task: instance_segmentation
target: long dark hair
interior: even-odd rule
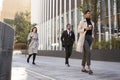
[[[37,28],[35,27],[34,26],[31,30],[32,33],[35,28],[36,28],[35,34],[36,32],[37,34]]]

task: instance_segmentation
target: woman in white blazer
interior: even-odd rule
[[[77,51],[81,53],[83,53],[82,62],[82,70],[80,71],[84,72],[88,72],[90,74],[94,73],[93,72],[90,67],[91,63],[91,54],[90,49],[92,42],[92,41],[94,37],[94,23],[95,22],[91,21],[90,17],[91,19],[91,14],[89,10],[85,11],[85,19],[81,21],[80,22],[79,26],[78,27],[78,31],[80,34],[78,41],[77,47]],[[87,67],[88,66],[86,71],[85,67],[86,63],[87,63]]]
[[[38,41],[38,37],[37,28],[35,27],[34,26],[28,36],[28,40],[30,40],[28,50],[29,57],[28,55],[27,61],[29,64],[29,60],[32,55],[33,55],[33,60],[32,64],[36,64],[35,63],[36,54],[38,53],[38,45],[39,45]]]

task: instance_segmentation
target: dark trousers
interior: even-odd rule
[[[65,64],[69,64],[69,59],[72,53],[72,46],[70,45],[66,46],[65,47],[65,54],[66,52],[65,59]]]
[[[86,62],[88,66],[91,65],[91,56],[90,47],[92,43],[92,36],[91,35],[87,35],[86,34],[84,43],[83,47],[84,51],[83,52],[82,65],[83,66],[85,66]]]
[[[35,61],[36,57],[36,53],[35,53],[31,54],[30,54],[27,59],[28,63],[29,61],[29,60],[31,57],[33,55],[33,64]]]

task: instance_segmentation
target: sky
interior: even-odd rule
[[[0,12],[2,7],[2,1],[4,0],[0,0]]]

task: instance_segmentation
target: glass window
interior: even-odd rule
[[[117,12],[120,13],[120,0],[117,0]]]
[[[117,0],[117,19],[118,23],[117,21],[118,25],[118,30],[120,33],[120,0]]]

